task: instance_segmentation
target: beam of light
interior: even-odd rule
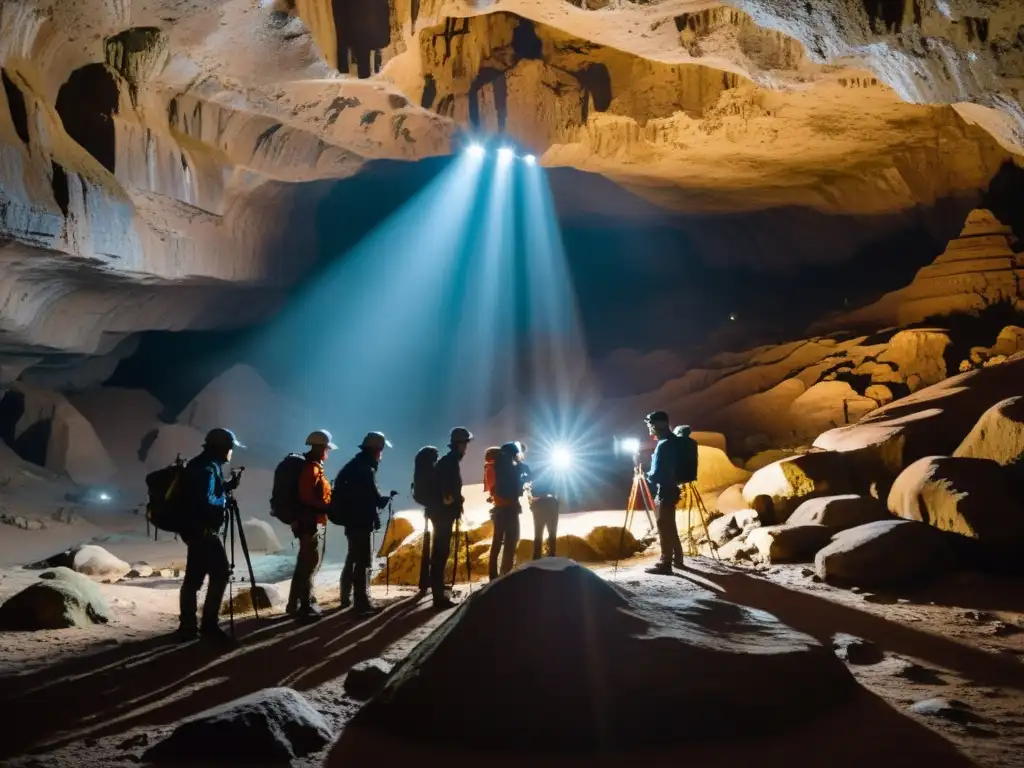
[[[515,153],[513,149],[509,147],[502,147],[498,149],[497,154],[499,162],[506,164],[510,163],[514,159]]]
[[[573,454],[572,450],[569,446],[562,444],[557,444],[551,449],[550,460],[550,465],[553,471],[564,473],[573,467]]]
[[[303,404],[294,414],[266,414],[267,422],[280,423],[281,444],[299,445],[313,422],[344,438],[337,442],[354,453],[360,436],[373,429],[385,432],[396,446],[385,454],[381,472],[382,487],[407,488],[413,453],[426,442],[441,446],[453,419],[470,421],[474,416],[457,417],[440,409],[439,400],[448,394],[477,386],[472,371],[452,365],[453,326],[468,286],[462,265],[481,216],[480,179],[486,165],[467,153],[459,153],[432,180],[378,226],[310,279],[251,342],[251,356],[263,370],[276,371],[280,381],[275,382],[290,402]],[[328,207],[321,227],[347,227],[348,210]]]
[[[637,438],[623,438],[617,441],[617,449],[622,454],[632,456],[638,453],[641,447],[641,441]]]
[[[524,162],[528,165],[535,165],[536,161],[536,157],[532,154],[528,154],[523,157]]]
[[[471,157],[478,159],[483,157],[485,153],[485,148],[480,144],[475,142],[468,145],[466,149],[466,154]]]

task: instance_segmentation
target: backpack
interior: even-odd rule
[[[495,462],[499,454],[501,449],[497,447],[490,447],[485,451],[484,460],[485,462],[484,466],[483,483],[485,493],[490,497],[494,487],[495,479]]]
[[[299,484],[302,471],[306,463],[305,457],[301,455],[292,453],[287,455],[275,468],[270,504],[271,510],[271,515],[286,525],[290,525],[297,519],[300,505],[299,498]]]
[[[520,467],[514,457],[503,451],[496,459],[494,465],[495,478],[492,493],[499,498],[513,501],[519,499],[523,491]]]
[[[418,504],[431,509],[440,505],[441,501],[437,477],[436,468],[439,457],[439,450],[432,446],[425,446],[418,451],[414,460],[414,475],[411,490],[412,497]]]
[[[174,463],[167,467],[148,473],[145,479],[148,495],[146,514],[147,520],[155,529],[177,534],[183,533],[184,521],[181,500],[181,489],[184,483],[184,474],[186,462],[178,455]]]
[[[352,471],[350,468],[354,460],[350,460],[339,472],[335,479],[332,489],[331,501],[327,511],[329,523],[345,527],[349,519],[349,507],[350,487],[348,481]]]
[[[674,473],[678,485],[683,485],[697,480],[698,466],[698,443],[688,435],[682,436],[675,436],[674,441]]]

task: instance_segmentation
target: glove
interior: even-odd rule
[[[393,499],[395,497],[400,494],[395,490],[391,490],[389,496],[389,498]]]
[[[232,473],[229,479],[224,482],[224,487],[226,491],[231,492],[235,491],[238,487],[240,483],[240,475]]]

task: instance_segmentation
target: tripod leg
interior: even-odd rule
[[[452,549],[453,563],[451,583],[452,590],[455,587],[457,575],[457,568],[459,553],[459,543],[460,521],[456,518],[453,539],[453,545]]]
[[[243,555],[247,565],[250,583],[250,593],[252,600],[253,607],[256,618],[259,619],[259,612],[255,590],[256,585],[254,572],[249,551],[240,518],[240,512],[237,504],[233,504],[233,510],[234,518],[237,524],[239,539]]]
[[[234,621],[233,598],[234,566],[234,518],[229,509],[228,529],[225,533],[226,537],[230,536],[230,540],[229,579],[228,589],[229,601],[229,621],[231,636],[235,638],[235,626]]]
[[[467,573],[467,580],[469,584],[469,591],[472,592],[472,586],[470,558],[470,542],[468,532],[465,535],[465,553]]]

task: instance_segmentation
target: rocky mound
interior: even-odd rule
[[[211,761],[250,765],[287,762],[296,757],[302,757],[322,749],[333,737],[325,718],[300,694],[289,688],[272,688],[263,690],[199,714],[177,726],[171,734],[146,752],[142,760],[163,763],[193,764],[197,761]]]
[[[702,739],[735,738],[741,721],[744,736],[757,737],[808,719],[842,702],[855,686],[849,673],[828,649],[767,614],[713,598],[693,597],[665,605],[642,601],[576,564],[558,557],[529,564],[480,590],[396,667],[383,690],[354,716],[351,727],[372,729],[388,738],[447,743],[457,722],[461,744],[485,751],[497,745],[521,752],[592,752],[693,742]],[[453,683],[470,670],[488,670],[488,689],[501,692],[482,707],[477,696],[453,695]],[[791,694],[765,707],[763,692],[783,689]]]
[[[58,567],[40,574],[40,580],[14,595],[0,606],[0,631],[29,631],[88,626],[109,621],[109,609],[98,588],[88,578],[63,567]]]
[[[102,547],[90,544],[77,546],[26,567],[32,569],[63,568],[101,580],[112,582],[120,580],[131,571],[132,566],[118,558]]]

